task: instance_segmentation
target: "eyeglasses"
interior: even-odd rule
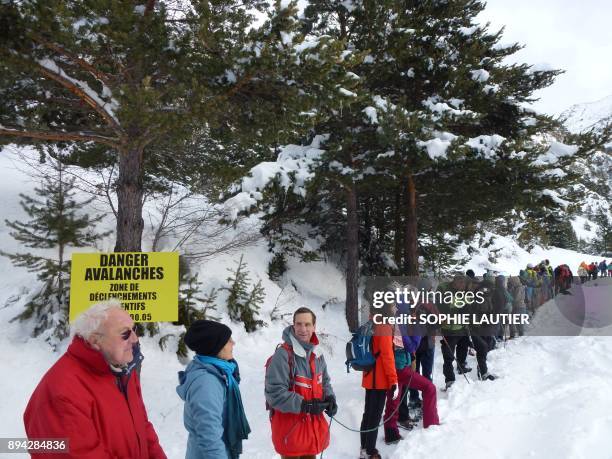
[[[131,337],[132,332],[137,335],[136,330],[137,332],[137,326],[135,325],[130,329],[126,330],[120,334],[121,338],[126,341]]]

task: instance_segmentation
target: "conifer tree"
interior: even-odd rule
[[[195,320],[214,320],[218,321],[219,317],[214,316],[217,310],[216,301],[218,293],[217,289],[212,289],[206,294],[202,294],[201,289],[202,283],[198,279],[198,273],[192,273],[191,267],[184,256],[181,256],[179,263],[180,283],[178,307],[179,308],[178,321],[173,324],[178,325],[183,325],[187,330]],[[188,355],[188,351],[184,341],[185,331],[179,337],[177,351],[178,358],[184,358]],[[170,335],[166,335],[160,338],[159,343],[162,350],[165,345],[165,342]]]
[[[612,257],[612,219],[609,212],[606,212],[604,208],[599,207],[596,212],[594,218],[594,222],[596,225],[595,229],[596,237],[592,244],[594,253],[607,257]],[[612,263],[611,259],[609,263]]]
[[[525,64],[506,64],[505,59],[520,49],[521,45],[500,46],[502,31],[490,32],[488,25],[477,24],[476,17],[485,4],[476,0],[406,2],[398,0],[332,2],[311,0],[304,12],[304,28],[309,34],[333,37],[345,43],[345,53],[363,57],[353,69],[356,84],[337,96],[345,104],[332,117],[321,120],[313,127],[313,134],[326,134],[325,151],[317,165],[302,210],[295,210],[299,220],[309,222],[323,241],[322,246],[341,254],[347,270],[347,320],[351,329],[357,326],[357,294],[360,261],[369,260],[368,272],[398,269],[400,274],[419,275],[419,235],[438,236],[461,233],[479,221],[505,217],[510,211],[542,208],[557,209],[564,198],[558,190],[577,178],[570,168],[574,158],[592,151],[593,143],[569,138],[576,148],[555,140],[549,133],[558,131],[558,123],[547,116],[535,114],[524,106],[533,101],[533,92],[551,84],[560,71],[535,69]],[[373,247],[381,257],[372,256]]]
[[[62,145],[75,144],[71,161],[86,167],[116,164],[118,168],[116,251],[140,251],[143,226],[142,207],[147,178],[169,172],[177,175],[177,165],[188,172],[200,163],[182,155],[194,132],[204,126],[208,135],[222,143],[240,144],[244,155],[248,155],[250,144],[269,145],[295,135],[297,120],[319,103],[319,89],[324,86],[330,63],[338,60],[338,46],[329,39],[303,44],[303,37],[299,32],[295,4],[277,0],[273,7],[261,0],[235,0],[191,1],[153,0],[137,4],[130,0],[38,0],[25,2],[10,0],[0,2],[0,138],[21,143],[48,142]],[[266,20],[256,25],[256,14],[263,15]]]
[[[35,190],[35,197],[21,194],[21,205],[30,219],[26,222],[5,220],[6,224],[11,230],[10,235],[22,245],[37,250],[32,253],[0,253],[9,258],[15,266],[24,267],[31,272],[35,272],[40,282],[27,300],[24,311],[15,318],[20,320],[33,319],[35,323],[33,331],[34,337],[45,333],[47,341],[54,346],[69,334],[68,323],[70,262],[67,251],[71,248],[90,246],[109,233],[100,234],[95,233],[95,226],[102,218],[102,214],[92,218],[81,212],[93,199],[78,201],[75,196],[75,177],[68,175],[63,162],[50,158],[50,171]],[[47,249],[50,255],[43,255]]]
[[[251,332],[264,325],[263,321],[255,318],[258,316],[260,307],[265,298],[265,291],[262,286],[260,279],[249,291],[250,281],[250,277],[242,255],[235,270],[228,269],[232,275],[227,278],[230,287],[225,288],[229,293],[227,300],[227,307],[229,315],[232,320],[243,324],[247,332]]]

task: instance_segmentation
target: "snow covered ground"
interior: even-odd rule
[[[380,449],[385,458],[433,457],[438,458],[612,458],[612,392],[608,389],[612,376],[612,337],[571,337],[525,337],[507,342],[489,355],[490,369],[500,377],[495,381],[481,382],[474,380],[474,371],[468,375],[470,382],[460,377],[448,393],[438,392],[438,407],[442,425],[425,430],[419,427],[406,435],[406,440],[397,445],[385,446],[379,437]],[[0,434],[5,437],[24,435],[21,417],[30,394],[41,376],[58,357],[43,343],[27,336],[22,324],[10,324],[0,335],[0,344],[5,356],[1,364]],[[176,373],[183,367],[171,352],[162,352],[152,339],[144,338],[143,390],[150,417],[170,458],[184,457],[186,433],[182,425],[182,402],[175,393]],[[275,324],[249,336],[236,325],[232,326],[237,344],[235,352],[243,373],[242,393],[253,432],[245,445],[245,458],[276,458],[271,446],[269,425],[263,399],[263,366],[280,338],[282,323]],[[339,308],[325,311],[319,310],[319,327],[339,404],[338,418],[348,426],[358,427],[363,407],[363,391],[358,373],[347,374],[344,365],[343,347],[348,334]],[[334,459],[355,458],[358,454],[358,434],[347,431],[337,424],[332,424],[332,444],[325,457]],[[437,348],[433,382],[439,387],[443,386],[441,354]],[[0,322],[4,324],[14,312],[14,306],[0,310]],[[468,357],[468,364],[476,369],[475,357]],[[552,301],[542,308],[555,308]]]
[[[397,459],[421,457],[444,458],[612,458],[612,392],[609,387],[612,376],[612,337],[575,336],[571,337],[525,337],[510,341],[490,354],[490,370],[501,377],[493,382],[474,381],[474,372],[468,375],[470,382],[460,377],[449,393],[439,393],[438,407],[442,425],[428,429],[416,428],[399,445],[385,446],[380,435],[379,447],[384,457]],[[361,419],[364,394],[357,371],[346,374],[344,346],[349,337],[343,313],[344,285],[341,272],[333,266],[322,262],[302,264],[292,260],[281,286],[270,281],[265,274],[269,256],[264,242],[243,251],[253,280],[262,279],[267,295],[260,315],[269,325],[249,335],[238,324],[231,324],[237,344],[235,354],[241,366],[243,398],[253,433],[245,445],[245,459],[279,457],[274,454],[263,394],[264,363],[279,341],[287,319],[270,321],[270,313],[276,307],[283,313],[289,313],[302,304],[313,308],[318,316],[318,332],[322,340],[339,405],[338,420],[357,429]],[[30,395],[41,377],[68,346],[66,341],[55,354],[44,342],[30,337],[31,324],[8,321],[18,313],[28,286],[33,285],[34,275],[12,267],[7,259],[0,257],[0,271],[4,274],[0,290],[0,348],[4,349],[0,367],[0,437],[19,437],[24,435],[22,415]],[[160,349],[155,338],[141,338],[145,358],[142,375],[144,396],[150,417],[170,458],[183,458],[187,436],[182,424],[182,402],[176,394],[177,372],[183,368],[174,353],[176,342],[171,340],[166,351]],[[501,238],[490,249],[501,248],[497,262],[491,263],[485,250],[476,255],[469,264],[479,275],[486,267],[514,274],[527,263],[549,258],[554,266],[565,261],[574,269],[582,259],[590,260],[590,256],[557,249],[526,252],[509,239]],[[4,197],[3,218],[23,218],[18,202],[20,192],[31,192],[33,184],[26,181],[24,175],[13,168],[7,155],[0,156],[0,191]],[[331,459],[356,458],[359,452],[358,435],[334,423],[331,427],[332,444],[323,457]],[[200,279],[205,282],[205,290],[224,283],[228,267],[234,267],[240,254],[220,256],[200,265]],[[0,248],[9,251],[17,249],[5,225],[0,223]],[[440,388],[443,384],[441,354],[437,348],[433,381]],[[551,302],[540,311],[551,315],[557,306]],[[469,357],[472,368],[477,368],[473,357]]]

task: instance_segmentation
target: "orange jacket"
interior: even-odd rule
[[[373,352],[376,357],[376,364],[374,369],[368,372],[364,372],[362,380],[362,387],[368,389],[390,389],[392,385],[397,384],[398,382],[395,365],[393,346],[393,327],[386,324],[384,325],[374,325],[374,335],[372,338],[372,348]]]

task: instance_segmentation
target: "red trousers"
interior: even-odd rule
[[[404,385],[422,392],[423,425],[425,429],[431,425],[439,425],[439,420],[437,410],[437,398],[435,385],[428,379],[416,372],[409,366],[401,370],[397,370],[397,375],[400,386]],[[392,400],[392,394],[389,390],[387,397],[385,413],[383,419],[388,420],[384,425],[385,429],[398,429],[397,423],[399,415],[398,405],[401,399],[399,396],[396,400]],[[391,415],[395,410],[395,414]]]

